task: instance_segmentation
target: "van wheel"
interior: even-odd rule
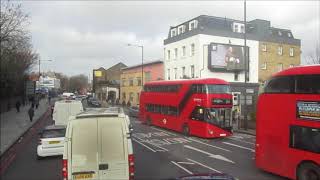
[[[183,134],[186,136],[190,136],[190,131],[188,125],[185,124],[183,127],[183,130],[182,128],[183,132],[182,130]]]
[[[37,160],[42,160],[44,157],[37,155]]]
[[[297,180],[319,180],[320,178],[320,167],[314,164],[315,163],[311,163],[307,162],[309,163],[304,163],[298,167],[297,174]]]

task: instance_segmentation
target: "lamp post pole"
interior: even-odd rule
[[[141,85],[143,88],[144,80],[144,59],[143,61],[144,57],[144,47],[143,45],[129,44],[128,45],[128,46],[132,46],[141,48],[141,54],[142,52],[141,57]]]

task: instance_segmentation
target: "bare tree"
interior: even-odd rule
[[[317,43],[316,44],[314,52],[310,53],[307,57],[307,63],[310,64],[320,64],[320,47],[319,42]]]
[[[88,86],[88,79],[86,75],[80,74],[81,75],[77,75],[70,77],[69,82],[70,88],[69,90],[73,92],[75,91],[79,91],[84,88],[87,88]]]

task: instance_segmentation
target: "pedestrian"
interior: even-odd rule
[[[30,117],[30,122],[32,122],[34,114],[34,108],[31,106],[28,111],[29,119]]]
[[[20,112],[20,108],[21,104],[19,100],[17,100],[15,105],[16,107],[17,112],[19,113]]]
[[[127,103],[128,108],[129,107],[131,106],[131,102],[129,100]]]
[[[35,99],[35,104],[37,110],[39,106],[39,98],[38,95]]]
[[[48,102],[49,106],[51,102],[51,97],[52,96],[48,95]]]

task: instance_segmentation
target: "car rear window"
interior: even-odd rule
[[[51,130],[44,130],[42,133],[41,138],[49,138],[64,137],[65,135],[65,133],[66,129],[53,129]]]

